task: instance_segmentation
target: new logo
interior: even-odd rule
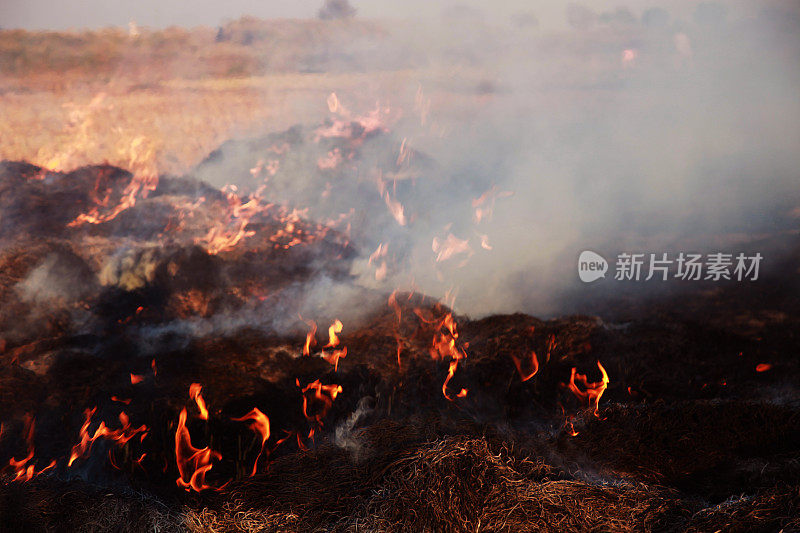
[[[587,250],[581,253],[578,260],[578,274],[581,281],[587,283],[592,282],[600,278],[604,278],[608,268],[608,262],[600,255],[592,251]]]

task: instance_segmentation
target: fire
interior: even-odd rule
[[[338,371],[338,363],[340,358],[346,357],[347,353],[347,348],[335,349],[340,343],[340,341],[337,334],[342,332],[343,325],[340,320],[336,319],[333,324],[329,328],[329,342],[324,348],[334,348],[333,352],[327,352],[323,350],[320,355],[324,359],[335,366],[335,371]]]
[[[375,278],[377,281],[381,281],[386,278],[387,270],[387,263],[385,259],[388,251],[388,244],[380,243],[377,249],[369,256],[368,264],[372,265],[380,260],[380,265],[376,267]]]
[[[447,400],[453,401],[453,398],[447,393],[448,384],[454,376],[460,362],[468,356],[462,347],[457,346],[458,335],[457,325],[451,313],[446,313],[444,317],[438,320],[427,320],[420,309],[415,309],[415,312],[423,322],[430,324],[434,324],[434,334],[431,346],[429,350],[432,358],[435,360],[442,360],[446,357],[450,357],[451,359],[448,369],[448,373],[442,385],[442,393]],[[458,398],[463,398],[468,394],[468,390],[462,388],[456,396]]]
[[[130,376],[130,380],[132,385],[134,385],[138,384],[142,382],[144,378],[142,375],[138,375],[131,373]]]
[[[336,319],[333,324],[329,328],[329,343],[324,347],[335,347],[339,345],[339,340],[337,334],[341,332],[343,328],[343,324],[340,320]]]
[[[252,421],[249,426],[250,429],[261,436],[261,448],[255,460],[250,477],[253,477],[257,471],[258,462],[264,450],[266,443],[270,436],[270,423],[268,417],[261,412],[258,408],[253,408],[250,412],[240,418],[232,418],[233,421]]]
[[[191,383],[189,391],[190,398],[195,401],[200,412],[200,418],[204,420],[208,420],[208,412],[206,404],[201,394],[202,386],[198,383]]]
[[[388,189],[386,181],[379,175],[377,179],[377,185],[379,194],[384,200],[388,209],[393,217],[399,225],[404,226],[407,224],[404,207],[401,203],[394,198]],[[396,188],[396,181],[395,183],[395,190]],[[396,196],[396,189],[395,191],[394,190]]]
[[[755,366],[756,371],[760,373],[769,371],[772,367],[772,365],[768,363],[760,363]]]
[[[405,226],[407,222],[405,217],[403,205],[399,202],[391,198],[387,190],[383,195],[386,204],[388,209],[399,225]]]
[[[147,434],[148,430],[147,426],[143,425],[137,428],[132,428],[128,415],[124,412],[121,412],[118,417],[122,428],[117,430],[113,430],[107,427],[105,422],[101,421],[94,433],[90,435],[89,430],[94,415],[96,411],[96,407],[91,409],[86,409],[84,413],[85,419],[80,431],[80,442],[73,447],[67,465],[69,468],[77,459],[86,457],[90,454],[93,443],[100,438],[110,441],[117,446],[123,446],[134,437],[140,435],[142,439]]]
[[[402,312],[396,298],[397,294],[397,288],[391,294],[388,299],[388,305],[393,308],[397,317],[398,326],[401,322]]]
[[[335,92],[331,92],[327,98],[327,104],[328,108],[331,113],[336,113],[347,114],[347,110],[341,105],[337,96]]]
[[[186,425],[187,411],[184,407],[179,414],[178,425],[175,435],[175,446],[176,460],[179,476],[176,481],[177,485],[187,490],[201,491],[207,489],[219,490],[223,487],[214,487],[205,483],[205,475],[212,469],[212,461],[221,459],[221,454],[207,447],[201,448],[195,448],[192,444],[190,434]]]
[[[317,341],[316,340],[317,323],[312,320],[305,321],[310,327],[310,329],[306,336],[306,340],[303,349],[303,355],[307,356],[310,355],[310,351],[311,347],[316,345]]]
[[[537,374],[539,368],[539,364],[536,352],[532,350],[528,358],[531,361],[528,365],[529,371],[524,371],[522,367],[522,359],[512,354],[512,359],[523,382],[527,381]]]
[[[398,157],[396,161],[396,164],[398,167],[404,163],[410,160],[412,153],[407,145],[407,139],[403,138],[401,145],[399,149]]]
[[[391,114],[391,110],[387,107],[381,107],[378,103],[372,111],[364,115],[355,115],[343,106],[335,93],[330,93],[327,99],[328,110],[333,114],[338,115],[329,125],[321,126],[315,132],[316,140],[325,137],[345,137],[350,139],[353,144],[357,146],[367,136],[373,133],[386,130],[384,123]]]
[[[400,328],[402,316],[402,311],[396,299],[397,289],[395,289],[390,295],[388,299],[388,304],[394,311],[397,318],[397,322],[395,330],[396,347],[396,358],[398,366],[398,369],[402,369],[401,356],[403,346],[400,333]]]
[[[511,196],[513,193],[510,191],[498,191],[496,185],[493,185],[490,189],[486,191],[480,196],[472,200],[473,214],[473,219],[476,224],[480,224],[481,222],[491,220],[495,203],[497,199]]]
[[[434,237],[432,244],[432,249],[436,256],[436,262],[442,262],[460,254],[467,254],[467,259],[474,254],[468,240],[463,240],[458,238],[450,232],[444,240],[440,240]]]
[[[347,347],[337,348],[340,344],[338,334],[343,330],[343,323],[337,318],[328,329],[329,341],[323,348],[331,348],[334,350],[328,351],[324,349],[318,355],[335,367],[335,371],[338,371],[338,360],[347,356]],[[316,338],[317,324],[312,320],[307,320],[300,318],[309,325],[310,329],[306,336],[302,352],[305,357],[311,355],[311,348],[317,344]]]
[[[599,401],[610,381],[607,372],[598,360],[597,365],[602,375],[601,381],[589,383],[587,376],[582,374],[578,374],[574,366],[571,371],[570,383],[561,385],[566,387],[583,403],[588,406],[593,407],[595,416],[598,416],[598,407]],[[583,387],[582,391],[576,383],[576,380]]]
[[[9,465],[12,469],[15,475],[12,481],[18,481],[25,482],[29,481],[40,474],[55,467],[56,461],[54,460],[47,466],[37,472],[33,463],[34,451],[35,418],[27,413],[24,418],[25,426],[25,439],[27,447],[27,454],[24,458],[19,460],[12,458],[9,461]]]
[[[302,410],[304,415],[309,422],[316,423],[320,428],[323,424],[322,421],[332,406],[335,399],[343,390],[341,386],[334,384],[324,385],[318,379],[302,387],[297,379],[296,384],[301,390],[303,397],[303,405]],[[318,406],[313,414],[310,409],[311,399]],[[313,437],[315,430],[313,426],[309,433],[309,438]]]
[[[198,240],[198,244],[204,244],[208,253],[212,255],[233,249],[240,241],[255,234],[255,232],[246,230],[250,221],[255,214],[263,209],[258,204],[258,199],[254,198],[245,203],[236,193],[235,187],[228,187],[225,191],[228,204],[225,220],[218,221],[216,225],[212,226],[204,238]]]
[[[131,180],[122,192],[122,196],[118,203],[104,214],[100,212],[100,207],[106,207],[109,198],[107,197],[87,213],[83,213],[70,223],[70,227],[79,226],[85,223],[98,224],[112,220],[123,211],[135,206],[137,196],[145,197],[157,188],[159,180],[158,171],[155,165],[155,149],[150,141],[145,136],[140,136],[133,139],[128,149],[129,153],[129,159],[127,167],[133,175]]]

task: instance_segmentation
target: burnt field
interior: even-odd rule
[[[342,2],[333,20],[234,20],[213,28],[121,28],[63,32],[0,30],[0,531],[376,532],[549,531],[800,532],[800,195],[798,191],[800,17],[795,6],[779,1],[605,11],[570,4],[558,29],[528,11],[507,15],[459,6],[432,17],[362,20]],[[650,257],[649,268],[626,277],[620,257]],[[707,261],[695,277],[680,274],[684,253]],[[580,258],[588,252],[599,279],[584,279]],[[742,276],[735,257],[759,258]],[[654,260],[671,265],[655,274]]]
[[[670,296],[605,299],[599,316],[573,316],[544,320],[518,313],[471,319],[418,292],[371,289],[355,283],[352,273],[358,242],[369,245],[376,226],[398,224],[395,204],[413,205],[403,189],[351,183],[331,192],[337,206],[375,204],[386,211],[381,220],[325,219],[325,205],[302,213],[269,202],[258,188],[258,171],[236,191],[220,190],[191,176],[141,181],[120,168],[93,165],[62,174],[21,162],[2,165],[3,251],[2,258],[2,427],[0,451],[5,459],[2,520],[12,530],[359,531],[363,530],[496,531],[788,531],[800,527],[798,364],[798,242],[783,231],[760,237],[763,248],[777,238],[785,254],[754,283],[705,285]],[[261,149],[276,157],[273,169],[303,163],[324,182],[347,168],[322,164],[330,154],[378,165],[389,175],[429,172],[434,163],[421,152],[398,161],[386,133],[363,122],[344,122],[294,129],[250,142],[237,150]],[[214,155],[195,172],[225,163]],[[381,253],[369,265],[379,277]],[[431,195],[451,185],[429,184]]]

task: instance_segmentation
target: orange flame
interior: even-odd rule
[[[496,184],[479,197],[472,200],[472,205],[474,212],[474,222],[478,224],[485,220],[491,220],[496,199],[510,196],[514,193],[510,191],[504,191],[498,192]]]
[[[336,333],[341,333],[343,326],[342,322],[337,318],[329,328],[329,343],[324,347],[335,347],[339,345],[339,340]]]
[[[432,358],[435,360],[443,360],[446,356],[451,358],[448,370],[448,373],[442,386],[442,393],[447,400],[453,401],[453,398],[448,394],[447,389],[449,383],[454,376],[459,364],[461,360],[466,359],[467,355],[463,348],[457,346],[457,340],[459,335],[457,329],[457,325],[451,313],[447,313],[441,320],[429,320],[424,317],[421,309],[415,309],[415,312],[423,322],[430,324],[434,323],[434,335],[431,346],[429,350]],[[468,390],[462,388],[456,396],[458,399],[467,396]]]
[[[310,355],[310,351],[311,347],[317,344],[316,338],[317,324],[312,320],[306,320],[302,319],[309,325],[310,329],[306,336],[306,340],[303,349],[303,355],[307,356]]]
[[[334,365],[334,372],[338,371],[338,364],[339,360],[347,356],[347,349],[345,346],[341,349],[330,352],[322,351],[320,355],[324,359],[330,364]]]
[[[27,413],[24,418],[25,428],[24,432],[27,449],[27,454],[23,459],[17,460],[12,457],[9,461],[9,465],[13,470],[15,474],[12,481],[27,482],[42,473],[55,467],[56,461],[52,460],[50,464],[37,472],[32,461],[34,457],[34,446],[35,418]]]
[[[561,385],[567,387],[581,402],[588,406],[593,406],[595,416],[598,416],[598,407],[599,401],[610,381],[607,372],[598,360],[597,365],[602,375],[601,381],[589,383],[587,377],[588,376],[577,373],[576,368],[572,368],[571,372],[570,383]],[[582,385],[583,391],[576,385],[576,380]]]
[[[391,294],[388,299],[388,305],[393,308],[397,317],[398,326],[401,322],[402,312],[400,307],[397,301],[396,296],[398,292],[396,288]]]
[[[200,412],[200,418],[204,420],[208,420],[208,412],[206,404],[201,394],[202,386],[198,383],[193,383],[190,385],[189,394],[191,399],[195,400],[195,401]]]
[[[463,240],[456,237],[450,232],[444,240],[434,238],[432,242],[432,251],[437,254],[436,258],[436,262],[443,262],[457,255],[463,254],[467,254],[467,258],[473,255],[473,251],[468,240]]]
[[[407,222],[406,217],[404,211],[404,206],[398,201],[392,198],[387,190],[383,195],[384,200],[390,212],[399,225],[405,226]]]
[[[129,148],[129,159],[127,167],[133,175],[130,181],[122,193],[122,197],[118,204],[105,213],[101,213],[99,208],[105,206],[105,202],[101,202],[87,213],[82,213],[67,225],[71,227],[79,226],[85,223],[96,224],[104,223],[113,219],[122,212],[136,205],[137,194],[144,198],[152,191],[156,189],[159,183],[158,172],[155,166],[155,150],[151,142],[145,136],[140,136],[133,139]]]
[[[323,426],[322,419],[326,416],[338,394],[342,393],[342,386],[334,384],[324,385],[318,379],[302,387],[297,379],[296,384],[300,388],[303,395],[303,414],[309,422],[316,422],[319,426]],[[310,403],[309,399],[313,399],[319,406],[313,415],[309,412]],[[309,437],[313,436],[314,431],[312,427]]]
[[[77,459],[86,457],[90,454],[93,443],[99,438],[103,438],[112,442],[117,446],[123,446],[135,436],[140,434],[142,439],[147,433],[148,429],[145,424],[137,428],[132,428],[128,416],[125,412],[121,412],[118,417],[121,425],[121,429],[115,430],[109,429],[102,420],[94,433],[90,436],[89,429],[93,417],[96,411],[96,407],[91,409],[86,409],[84,413],[85,419],[80,431],[81,441],[73,447],[67,466],[70,467]]]
[[[218,490],[223,487],[214,487],[205,483],[205,475],[212,469],[212,461],[221,459],[221,454],[207,447],[200,449],[193,447],[190,434],[186,425],[187,411],[184,407],[179,414],[178,425],[175,435],[175,443],[176,461],[179,472],[179,476],[176,481],[177,485],[189,491],[190,489],[199,492],[205,489],[213,489]]]
[[[375,276],[376,281],[381,281],[385,279],[388,270],[387,263],[385,259],[388,251],[388,244],[380,243],[377,249],[369,256],[368,264],[372,265],[374,261],[377,265],[379,259],[383,259],[380,263],[380,265],[376,267]]]
[[[258,462],[264,450],[266,443],[270,436],[270,423],[268,417],[261,412],[258,408],[253,408],[250,412],[240,418],[232,418],[233,421],[245,421],[250,420],[252,421],[249,426],[250,429],[261,436],[261,448],[255,460],[250,477],[253,477],[257,471]]]
[[[515,355],[511,356],[514,363],[521,378],[522,382],[524,382],[530,379],[537,374],[539,368],[539,364],[537,356],[535,351],[531,351],[530,356],[530,361],[529,366],[530,370],[527,372],[523,371],[522,366],[522,362],[520,358]]]

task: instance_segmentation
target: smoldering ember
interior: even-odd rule
[[[800,133],[800,10],[794,2],[709,2],[603,8],[505,1],[491,11],[476,2],[427,9],[327,0],[314,19],[236,19],[215,27],[207,19],[240,16],[228,6],[196,8],[181,29],[168,10],[123,12],[124,27],[105,10],[34,13],[13,0],[7,9],[9,25],[0,35],[0,531],[263,531],[600,531],[705,532],[800,531]],[[64,30],[60,27],[79,15],[90,30]],[[288,16],[266,1],[260,17]]]

